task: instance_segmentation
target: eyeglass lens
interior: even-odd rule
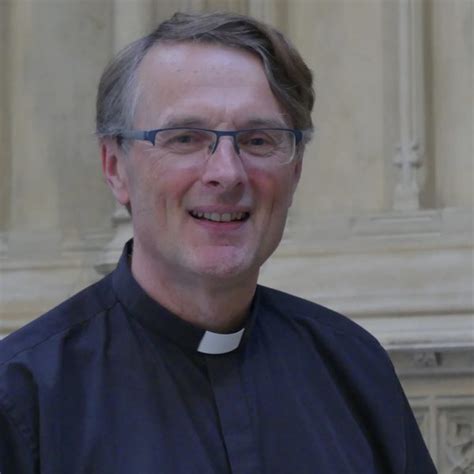
[[[230,137],[236,140],[236,149],[241,156],[252,159],[268,158],[280,162],[286,162],[291,161],[295,148],[295,138],[293,133],[285,130],[265,129],[259,129],[255,130],[247,130],[237,133],[235,137]],[[214,153],[216,146],[216,142],[220,138],[225,138],[211,131],[207,131],[191,129],[180,129],[178,130],[162,130],[157,133],[155,139],[155,146],[172,153],[179,155],[188,155],[200,152]]]

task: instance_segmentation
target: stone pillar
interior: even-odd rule
[[[8,108],[6,74],[0,74],[0,142],[2,145],[0,148],[0,257],[6,253],[6,243],[4,233],[7,227],[9,204],[10,160],[10,153],[8,136],[9,112]],[[8,26],[9,4],[6,2],[0,2],[0,64],[7,64],[8,50]]]
[[[39,102],[45,99],[49,74],[55,74],[45,68],[43,63],[44,47],[44,30],[35,26],[35,10],[42,7],[31,1],[10,2],[9,35],[8,39],[9,53],[6,70],[9,87],[10,145],[11,185],[9,217],[9,252],[23,257],[36,251],[57,248],[58,208],[57,182],[55,178],[55,170],[48,149],[48,136],[47,132],[48,118],[44,114]]]
[[[421,164],[425,149],[424,140],[424,80],[422,3],[415,0],[399,0],[399,88],[400,138],[395,159],[395,163],[400,169],[399,179],[395,186],[393,208],[397,211],[411,211],[418,210],[420,206],[419,197],[420,193],[416,170]]]
[[[8,90],[10,161],[11,165],[9,216],[9,254],[13,256],[46,258],[62,255],[64,244],[78,246],[90,223],[97,228],[102,222],[101,210],[110,209],[110,202],[105,202],[105,188],[99,187],[100,181],[92,118],[99,63],[102,67],[107,45],[107,24],[109,3],[105,2],[57,2],[52,0],[9,1],[8,57],[6,70]]]

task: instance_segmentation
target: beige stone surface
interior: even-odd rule
[[[7,75],[1,72],[0,77],[0,143],[3,145],[0,149],[0,232],[6,228],[6,223],[8,214],[10,171],[10,161],[8,155],[9,145],[7,141],[8,135],[8,128],[9,118],[7,94]],[[8,53],[8,25],[9,5],[5,2],[0,2],[0,64],[6,64]]]
[[[297,1],[291,3],[289,15],[289,33],[314,71],[317,96],[314,118],[316,129],[315,138],[306,155],[302,183],[295,205],[295,212],[303,218],[309,209],[311,213],[335,213],[373,211],[386,208],[384,189],[384,168],[387,164],[383,142],[384,104],[383,62],[384,58],[383,27],[382,18],[383,2],[353,2],[349,1],[329,2],[313,2]]]
[[[147,33],[153,26],[153,19],[155,7],[155,2],[152,0],[138,0],[134,1],[126,0],[117,0],[114,4],[113,12],[114,30],[114,50],[118,51],[132,41]]]
[[[452,0],[448,2],[437,0],[432,5],[432,74],[433,160],[436,185],[436,205],[440,207],[468,207],[473,208],[474,204],[474,132],[474,2],[465,0]]]
[[[94,228],[103,226],[104,218],[112,209],[112,200],[102,181],[94,130],[95,87],[102,69],[113,51],[111,15],[111,2],[55,2],[44,0],[40,2],[30,1],[12,2],[9,22],[11,47],[8,54],[9,76],[8,96],[11,110],[10,147],[9,157],[12,170],[9,229],[14,232],[23,232],[28,237],[33,232],[84,232],[85,228]],[[10,239],[14,247],[16,239]]]

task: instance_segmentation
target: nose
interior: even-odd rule
[[[219,187],[224,190],[228,190],[236,188],[247,180],[245,168],[240,157],[233,136],[225,137],[220,137],[211,151],[205,163],[202,179],[205,184],[215,187]]]
[[[232,131],[224,132],[218,131],[216,132],[215,133],[215,141],[214,145],[212,145],[210,150],[210,154],[214,154],[214,153],[217,149],[219,145],[220,139],[223,137],[229,137],[232,141],[235,152],[239,155],[240,153],[239,147],[237,141],[237,133]]]

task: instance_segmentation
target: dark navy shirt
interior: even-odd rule
[[[348,319],[316,304],[264,287],[257,287],[250,315],[238,347],[230,352],[212,355],[199,351],[206,331],[182,321],[150,298],[133,279],[125,253],[115,272],[0,342],[0,474],[425,474],[436,473],[388,357],[373,337]]]

